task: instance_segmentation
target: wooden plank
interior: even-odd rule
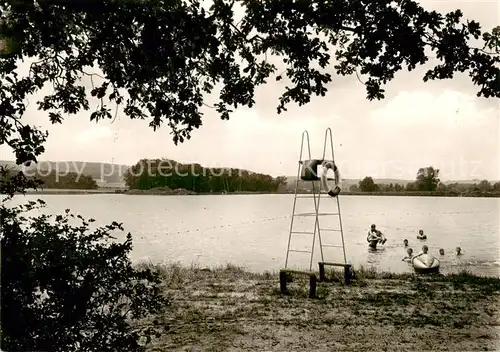
[[[326,265],[333,266],[340,266],[344,267],[344,281],[346,285],[349,285],[351,281],[351,274],[352,276],[351,269],[351,264],[345,264],[347,263],[342,264],[338,263],[322,262],[318,262],[319,268],[319,281],[325,281],[325,270],[324,266]]]
[[[287,275],[285,275],[291,273],[293,274],[297,274],[306,275],[310,277],[309,298],[316,298],[317,279],[316,274],[312,272],[302,271],[290,269],[284,269],[280,270],[280,290],[282,294],[287,294],[288,292],[286,285],[287,279]]]
[[[345,263],[341,263],[325,262],[318,262],[319,265],[336,266],[351,266],[351,264]]]

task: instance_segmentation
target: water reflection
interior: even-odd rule
[[[367,253],[368,251],[367,258],[367,263],[374,266],[378,266],[385,252],[385,247],[382,246],[377,248],[372,248],[368,246],[367,247]]]

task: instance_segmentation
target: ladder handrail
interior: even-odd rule
[[[333,144],[333,137],[331,128],[328,127],[325,132],[325,136],[323,152],[323,160],[325,159],[326,149],[327,140],[328,132],[330,132],[329,135],[330,133],[331,150],[332,156],[332,160],[335,164],[335,158]]]
[[[293,229],[294,218],[293,214],[295,214],[296,203],[297,197],[298,183],[300,179],[301,167],[300,165],[302,160],[304,144],[304,137],[308,138],[307,139],[307,144],[309,157],[309,161],[311,159],[310,142],[308,130],[304,130],[301,137],[301,146],[299,158],[299,163],[295,188],[294,201],[292,210],[292,214],[290,226],[288,242],[287,247],[287,252],[285,262],[285,268],[287,268],[288,260],[290,249],[291,238]]]
[[[325,159],[326,147],[327,140],[328,136],[329,133],[330,136],[330,143],[332,156],[332,160],[335,165],[335,158],[334,149],[333,136],[332,131],[330,127],[328,127],[325,132],[324,148],[323,153],[323,159]],[[339,223],[343,250],[344,262],[347,263],[344,238],[342,222],[341,215],[339,198],[337,195],[336,200],[338,209]]]

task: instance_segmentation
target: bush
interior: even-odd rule
[[[64,215],[46,215],[28,216],[27,212],[44,207],[44,202],[40,200],[22,206],[8,207],[4,203],[0,206],[1,228],[1,289],[2,311],[1,317],[2,351],[142,351],[150,339],[161,332],[157,323],[139,327],[138,321],[147,316],[160,312],[168,302],[160,292],[160,277],[148,269],[140,270],[133,267],[128,255],[133,246],[130,232],[123,243],[115,242],[111,233],[124,230],[117,222],[93,230],[89,227],[94,220],[72,215],[67,209]]]

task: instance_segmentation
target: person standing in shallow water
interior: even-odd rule
[[[405,238],[403,242],[404,246],[404,247],[408,247],[408,240],[406,239]]]
[[[444,253],[444,249],[440,248],[442,249],[439,249],[439,254],[442,256],[444,256],[445,252]]]
[[[461,251],[461,247],[456,247],[456,255],[458,256],[463,254]]]
[[[385,243],[387,239],[385,237],[382,232],[377,229],[375,224],[372,224],[370,229],[368,232],[367,241],[369,242],[373,240],[378,240],[378,243],[384,244]]]

